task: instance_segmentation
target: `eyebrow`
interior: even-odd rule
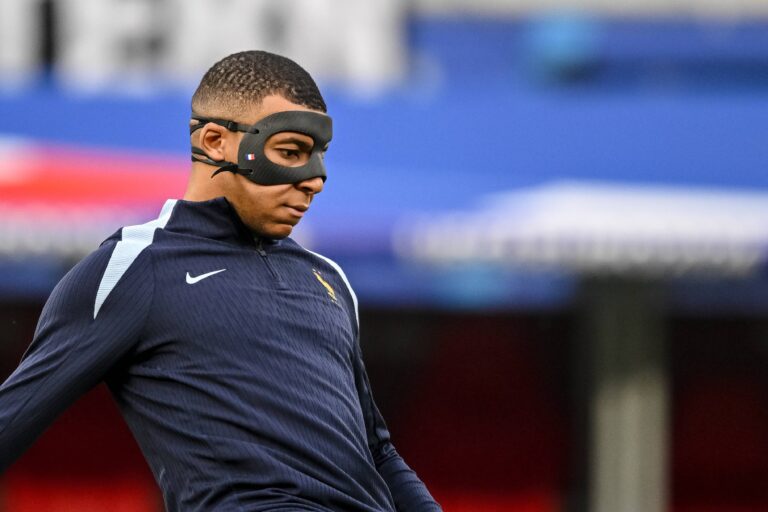
[[[294,135],[289,135],[281,136],[280,134],[276,134],[274,144],[281,144],[294,143],[302,149],[310,150],[314,145],[314,140],[309,136],[305,136],[308,138],[301,138]]]

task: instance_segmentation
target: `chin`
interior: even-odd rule
[[[264,230],[263,235],[269,238],[276,239],[280,239],[288,237],[292,232],[294,226],[286,225],[282,225],[278,226],[275,226],[268,229]]]

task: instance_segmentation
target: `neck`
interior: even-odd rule
[[[211,175],[217,169],[213,166],[195,162],[192,164],[192,168],[188,182],[186,191],[183,197],[184,200],[195,201],[204,201],[216,198],[224,195],[221,185],[223,180],[227,179],[223,172],[214,179],[211,179]]]

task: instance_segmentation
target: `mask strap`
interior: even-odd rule
[[[223,127],[230,131],[253,133],[259,133],[259,130],[250,125],[238,123],[230,120],[221,119],[196,116],[192,116],[191,119],[194,120],[199,121],[199,123],[190,127],[190,135],[207,124],[208,123],[213,123]]]
[[[214,166],[220,166],[211,176],[211,178],[222,172],[231,172],[247,176],[253,173],[249,170],[242,170],[236,164],[222,160],[216,161],[208,157],[201,148],[192,147],[192,152],[191,161],[205,163]],[[197,158],[196,155],[200,155],[204,158]]]
[[[192,145],[191,152],[194,154],[190,157],[192,162],[198,162],[205,163],[211,165],[220,165],[227,162],[223,160],[216,161],[212,159],[201,149]]]
[[[231,172],[245,176],[249,176],[253,173],[251,171],[247,170],[240,169],[236,164],[232,164],[223,166],[218,169],[211,174],[211,179],[220,173],[225,172]]]
[[[199,162],[220,167],[211,175],[211,179],[221,172],[231,172],[247,176],[251,174],[251,171],[245,171],[239,168],[236,164],[222,160],[212,160],[200,147],[192,146],[190,151],[194,154],[191,157],[192,162]],[[195,125],[190,127],[190,135],[210,122],[222,126],[230,131],[243,132],[258,133],[259,129],[254,129],[249,125],[242,124],[229,120],[196,116],[192,116],[193,120],[200,121]]]

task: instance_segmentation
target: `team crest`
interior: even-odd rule
[[[326,290],[329,296],[334,303],[338,304],[338,303],[335,291],[332,287],[322,276],[319,271],[313,268],[313,273],[314,275],[320,283]]]

